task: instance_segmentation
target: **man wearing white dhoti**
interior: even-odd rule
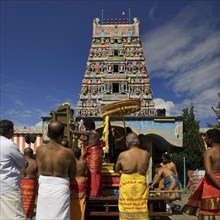
[[[39,178],[39,185],[37,206],[36,213],[36,220],[46,220],[44,219],[52,220],[70,220],[70,196],[69,181],[69,177],[75,177],[76,171],[75,157],[71,149],[66,148],[61,145],[61,141],[63,140],[64,132],[64,127],[59,121],[54,121],[49,124],[48,129],[48,135],[50,139],[49,143],[45,145],[38,147],[37,152],[37,158]]]
[[[22,204],[22,196],[20,188],[21,182],[21,171],[25,166],[25,159],[19,149],[17,145],[10,140],[14,134],[14,125],[12,121],[6,120],[1,120],[0,123],[0,219],[9,220],[25,220],[26,218]]]

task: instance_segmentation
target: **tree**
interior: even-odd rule
[[[208,123],[208,127],[216,128],[220,128],[220,101],[219,101],[217,106],[215,107],[212,106],[212,110],[213,110],[217,117],[216,120],[217,120],[217,124],[215,125],[211,125],[213,124]],[[218,93],[219,99],[220,97],[220,93]]]
[[[178,168],[178,172],[180,173],[180,178],[183,171],[183,157],[185,157],[186,165],[186,169],[191,170],[195,170],[203,167],[203,153],[205,149],[199,130],[199,123],[200,122],[195,119],[194,108],[193,104],[188,108],[189,107],[184,107],[182,117],[183,115],[183,147],[184,148],[175,150],[171,155],[173,160]]]

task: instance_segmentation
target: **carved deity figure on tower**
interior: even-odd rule
[[[96,62],[95,67],[96,73],[99,72],[100,68],[100,66],[99,62]]]

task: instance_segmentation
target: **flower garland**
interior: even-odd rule
[[[103,138],[105,142],[105,153],[107,153],[108,155],[109,151],[109,116],[107,116],[109,115],[105,116],[104,121]]]

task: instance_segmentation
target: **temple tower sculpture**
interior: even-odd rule
[[[149,79],[149,75],[146,68],[146,61],[144,56],[140,38],[140,33],[139,29],[140,25],[138,18],[134,18],[131,24],[128,19],[120,20],[103,20],[101,25],[99,23],[99,19],[95,18],[93,21],[93,32],[91,49],[90,50],[85,72],[80,94],[80,98],[77,104],[77,116],[101,116],[101,106],[109,103],[115,101],[134,98],[141,98],[141,111],[132,114],[136,116],[150,116],[155,115],[155,107],[153,101],[153,95]]]

